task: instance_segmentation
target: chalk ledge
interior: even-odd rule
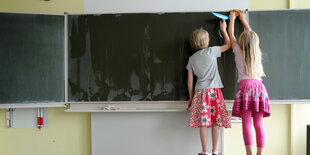
[[[120,112],[184,112],[188,111],[186,110],[188,102],[186,101],[108,101],[104,102],[69,102],[67,103],[69,108],[64,111],[66,112]],[[271,105],[272,104],[310,104],[310,100],[270,100]],[[228,111],[232,110],[234,100],[225,100],[226,107]]]

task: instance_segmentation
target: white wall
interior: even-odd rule
[[[201,146],[198,128],[191,128],[187,127],[188,116],[188,112],[132,112],[128,113],[124,112],[100,113],[92,113],[91,117],[92,147],[92,154],[95,155],[166,155],[193,155],[201,152]],[[212,149],[210,140],[208,145],[209,149],[210,154]],[[211,134],[209,129],[209,139],[211,140]],[[219,147],[219,151],[223,151],[221,145]]]
[[[85,5],[84,6],[84,12],[87,13],[129,13],[152,12],[194,12],[215,11],[225,11],[233,9],[242,9],[244,10],[249,8],[249,0],[84,0]]]

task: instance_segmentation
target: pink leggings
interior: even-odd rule
[[[245,145],[253,145],[253,138],[252,129],[251,131],[252,124],[251,117],[252,111],[248,110],[243,112],[242,113],[241,117],[242,119],[243,137]],[[265,139],[265,135],[262,121],[263,117],[263,112],[255,112],[253,118],[255,131],[256,133],[256,137],[257,147],[261,147],[262,148],[264,147]]]

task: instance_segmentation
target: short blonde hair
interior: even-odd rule
[[[260,78],[264,76],[265,76],[264,70],[263,69],[261,51],[259,45],[259,38],[257,34],[253,31],[245,31],[241,33],[241,34],[238,41],[243,52],[242,51],[242,56],[244,64],[244,70],[246,74],[247,75],[251,78]]]
[[[201,28],[202,29],[197,29],[192,32],[190,37],[189,40],[190,44],[192,49],[196,51],[197,50],[198,50],[208,47],[209,43],[209,35],[207,31]]]

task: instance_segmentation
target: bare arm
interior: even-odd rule
[[[224,52],[228,50],[231,46],[229,37],[227,33],[227,29],[226,31],[227,25],[225,20],[220,22],[220,27],[223,34],[225,40],[225,44],[222,46],[221,47],[221,52]]]
[[[189,71],[188,70],[188,75],[187,82],[189,97],[190,97],[188,102],[188,106],[187,109],[189,109],[190,108],[193,95],[193,72]]]
[[[247,21],[245,17],[245,12],[243,11],[239,11],[239,18],[243,25],[245,29],[245,30],[249,31],[253,31],[252,30]]]
[[[234,29],[235,19],[236,17],[234,12],[232,10],[230,13],[230,18],[229,29],[229,33],[228,31],[230,40],[232,47],[233,49],[237,43],[234,33]]]

